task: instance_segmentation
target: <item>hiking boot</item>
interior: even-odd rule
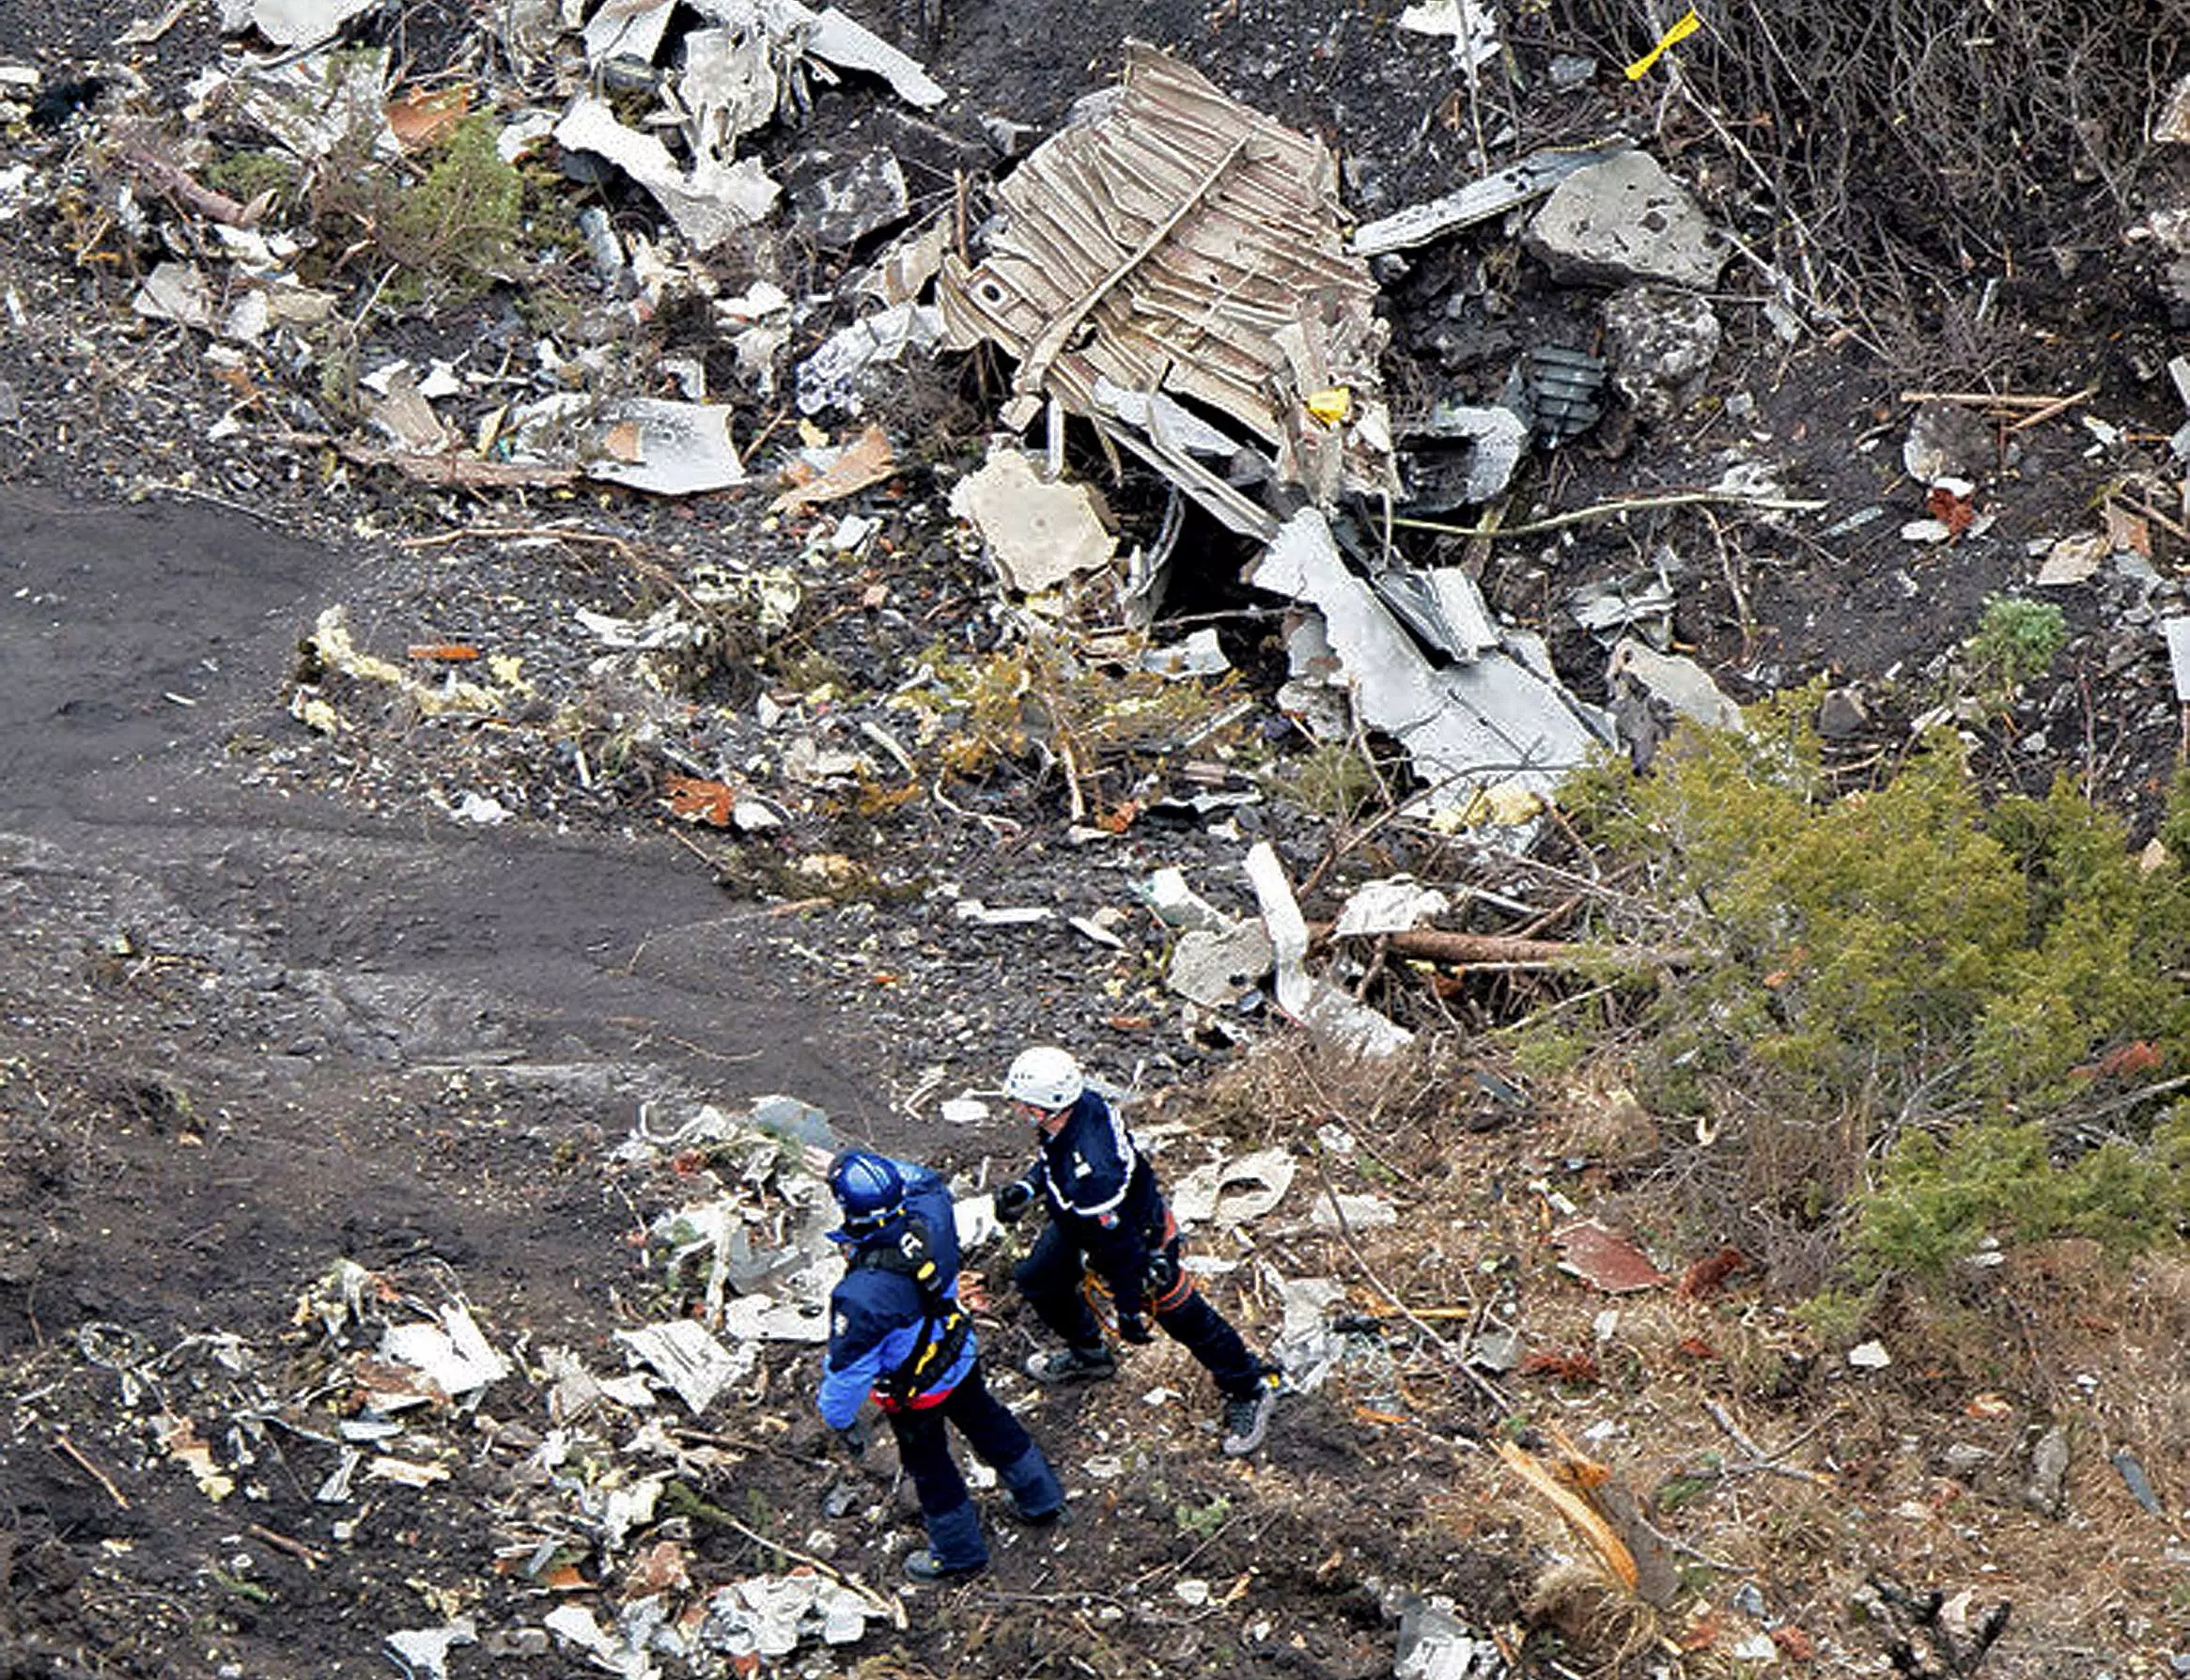
[[[1031,1357],[1023,1367],[1028,1376],[1044,1384],[1060,1384],[1108,1379],[1116,1374],[1117,1357],[1106,1345],[1090,1349],[1068,1346],[1053,1352]]]
[[[1067,1527],[1073,1522],[1073,1515],[1068,1505],[1061,1503],[1050,1510],[1037,1514],[1029,1514],[1013,1509],[1018,1522],[1031,1529],[1039,1530],[1053,1530]]]
[[[970,1579],[984,1572],[987,1566],[986,1561],[959,1566],[946,1566],[939,1563],[929,1549],[924,1548],[908,1554],[902,1564],[903,1573],[911,1581],[921,1584],[946,1584]]]
[[[1266,1374],[1252,1393],[1227,1398],[1222,1425],[1221,1452],[1227,1456],[1243,1456],[1253,1453],[1262,1444],[1279,1395],[1278,1381],[1275,1374]]]

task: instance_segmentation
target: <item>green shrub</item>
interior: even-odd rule
[[[1686,907],[1701,958],[1660,988],[1634,1071],[1647,1101],[1661,1112],[1693,1112],[1733,1143],[1732,1166],[1714,1165],[1712,1221],[1726,1230],[1761,1216],[1827,1234],[1849,1230],[1870,1266],[1934,1272],[1990,1234],[2025,1237],[2081,1233],[2125,1250],[2170,1239],[2184,1217],[2184,1137],[2163,1127],[2137,1089],[2184,1071],[2166,1064],[2190,1038],[2190,892],[2180,849],[2190,837],[2190,783],[2179,783],[2165,830],[2171,855],[2151,867],[2130,852],[2122,825],[2061,785],[2043,800],[2011,799],[1987,810],[1954,738],[1942,733],[1881,787],[1833,797],[1806,717],[1814,689],[1755,711],[1751,736],[1683,732],[1645,780],[1598,772],[1575,817],[1594,837],[1656,870],[1659,894]]]

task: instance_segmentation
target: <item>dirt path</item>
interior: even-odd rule
[[[183,506],[101,509],[5,491],[0,515],[8,530],[0,626],[0,894],[8,903],[0,985],[15,1005],[0,1037],[29,1066],[74,1066],[97,1081],[129,1087],[157,1138],[128,1168],[70,1185],[130,1223],[93,1246],[80,1227],[108,1221],[82,1205],[56,1246],[80,1257],[85,1311],[149,1315],[291,1280],[286,1261],[330,1254],[361,1234],[370,1246],[475,1247],[495,1208],[404,1170],[429,1140],[389,1110],[438,1091],[493,1089],[502,1123],[529,1129],[544,1156],[573,1130],[618,1136],[645,1099],[724,1100],[781,1089],[859,1124],[871,1108],[858,1041],[819,1025],[772,984],[748,912],[731,909],[691,858],[668,843],[389,821],[305,797],[282,797],[239,786],[235,754],[259,737],[297,637],[349,564],[218,510]],[[235,1252],[203,1238],[207,1197],[250,1185],[219,1217],[251,1221],[271,1265],[259,1280],[233,1276]],[[75,1317],[49,1252],[37,1261],[47,1335]],[[506,1269],[532,1270],[534,1235],[517,1219]],[[194,1124],[209,1147],[176,1151],[174,1134]],[[28,1331],[0,1321],[0,1341]]]

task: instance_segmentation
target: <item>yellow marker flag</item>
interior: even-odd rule
[[[1650,51],[1625,67],[1624,76],[1631,81],[1639,80],[1652,69],[1661,55],[1671,46],[1694,33],[1701,26],[1701,21],[1696,9],[1692,8],[1668,29]]]

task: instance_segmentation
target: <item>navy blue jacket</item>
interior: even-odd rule
[[[1167,1213],[1154,1172],[1120,1116],[1097,1091],[1085,1089],[1054,1136],[1042,1136],[1038,1157],[1026,1180],[1040,1193],[1046,1192],[1053,1222],[1076,1243],[1122,1305],[1142,1302],[1151,1252],[1164,1240]]]
[[[942,1177],[924,1166],[893,1161],[907,1185],[906,1211],[870,1233],[831,1233],[846,1249],[847,1271],[831,1293],[829,1346],[817,1405],[825,1423],[834,1429],[849,1424],[871,1392],[907,1362],[931,1328],[919,1286],[905,1274],[858,1263],[861,1254],[875,1248],[893,1249],[910,1219],[919,1221],[946,1283],[945,1296],[955,1299],[960,1258],[950,1195]],[[977,1350],[970,1326],[961,1347],[950,1365],[909,1404],[917,1409],[940,1403],[971,1366]],[[878,1393],[885,1410],[898,1408]]]

